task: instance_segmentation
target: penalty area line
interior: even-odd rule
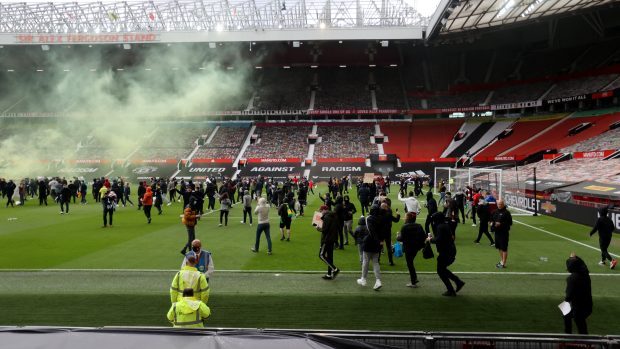
[[[516,222],[532,229],[540,231],[552,236],[560,238],[574,243],[594,250],[600,252],[600,249],[595,247],[573,239],[545,230],[517,220],[513,221]],[[615,254],[611,253],[609,254],[616,258],[620,257],[620,256],[619,256]]]

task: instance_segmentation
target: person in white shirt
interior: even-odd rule
[[[404,198],[401,195],[401,193],[398,194],[398,200],[404,203],[405,204],[406,212],[412,212],[416,213],[416,215],[420,213],[420,206],[418,200],[414,197],[414,193],[411,191],[408,193],[410,197]]]

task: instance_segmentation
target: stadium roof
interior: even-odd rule
[[[440,4],[430,25],[433,30],[429,30],[429,34],[439,29],[439,33],[452,33],[524,22],[548,16],[564,14],[605,4],[618,3],[618,0],[443,0]]]
[[[416,10],[416,2],[410,3],[400,0],[274,0],[261,1],[249,0],[236,1],[220,0],[211,1],[191,0],[173,1],[114,2],[20,3],[0,2],[0,44],[36,44],[97,43],[101,41],[113,43],[134,42],[270,41],[317,40],[405,39],[420,39],[430,19]],[[126,40],[122,34],[150,34],[129,36]]]

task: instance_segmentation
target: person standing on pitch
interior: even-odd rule
[[[257,253],[259,249],[260,237],[264,230],[268,247],[268,255],[272,255],[272,242],[270,236],[269,209],[270,208],[266,198],[261,197],[258,201],[258,204],[254,211],[258,216],[258,222],[256,230],[256,234],[255,245],[251,249],[251,251]]]
[[[196,255],[197,262],[195,266],[199,272],[204,273],[208,283],[210,277],[214,271],[214,265],[212,255],[210,251],[204,250],[202,249],[201,240],[196,239],[191,242],[191,249]],[[182,263],[181,268],[188,265],[187,257],[185,257]]]
[[[609,212],[607,207],[604,207],[599,210],[599,216],[593,228],[590,233],[591,238],[598,230],[599,236],[599,244],[601,252],[601,260],[598,264],[604,266],[606,260],[610,260],[610,269],[614,269],[617,263],[617,260],[612,258],[608,251],[608,248],[611,242],[612,237],[614,229],[615,229],[613,221],[607,216]]]
[[[379,259],[380,254],[383,248],[384,240],[383,234],[381,228],[383,224],[383,213],[378,205],[374,205],[370,207],[369,215],[365,222],[368,233],[362,242],[362,249],[363,253],[362,258],[362,273],[361,278],[357,280],[358,285],[362,286],[366,286],[367,282],[367,277],[370,260],[373,264],[373,270],[376,282],[373,289],[377,291],[382,287]]]
[[[506,263],[508,252],[509,233],[512,222],[512,217],[510,213],[507,209],[504,200],[501,199],[497,201],[497,209],[492,215],[491,228],[495,233],[495,245],[499,252],[501,260],[495,266],[500,269],[506,268]]]
[[[170,291],[171,304],[172,303],[182,300],[182,291],[187,288],[192,288],[196,297],[206,304],[208,302],[210,290],[204,274],[198,271],[195,266],[197,263],[197,257],[195,252],[189,251],[186,255],[187,263],[175,276],[171,284]]]
[[[565,333],[572,334],[572,323],[574,319],[579,334],[588,334],[586,319],[592,312],[593,306],[591,285],[591,281],[588,269],[584,261],[573,252],[567,260],[566,263],[567,270],[571,273],[566,282],[565,301],[570,303],[570,312],[564,316],[564,325]]]
[[[405,222],[397,236],[397,241],[402,242],[406,261],[410,276],[410,283],[406,284],[406,287],[417,288],[418,279],[414,264],[414,260],[418,251],[424,247],[427,235],[421,225],[416,223],[416,218],[417,216],[415,212],[408,212],[406,215]]]
[[[278,214],[280,217],[280,223],[279,228],[280,226],[281,237],[280,241],[286,240],[288,243],[290,240],[291,232],[291,227],[293,212],[286,202],[283,202],[278,210]],[[286,229],[286,234],[284,233]]]
[[[153,203],[153,194],[152,190],[150,186],[147,186],[145,192],[143,196],[140,200],[143,206],[144,213],[146,217],[149,224],[151,223],[151,210]]]
[[[484,233],[490,242],[490,246],[494,246],[495,243],[492,237],[489,233],[489,215],[490,217],[489,208],[487,202],[478,194],[475,195],[478,196],[478,202],[475,206],[480,222],[478,235],[474,243],[479,244],[482,236]]]
[[[59,198],[60,206],[61,209],[60,214],[69,214],[69,206],[72,195],[71,191],[66,183],[64,183],[60,192]],[[63,208],[64,205],[64,210]]]
[[[181,251],[181,254],[185,255],[187,251],[192,248],[192,243],[195,239],[195,227],[199,218],[200,220],[200,215],[197,215],[196,211],[192,209],[191,205],[186,205],[188,206],[184,209],[184,213],[182,217],[182,223],[185,225],[188,237],[187,243],[186,244]]]
[[[351,203],[349,195],[345,195],[343,204],[344,208],[344,229],[345,241],[344,245],[348,245],[349,243],[348,239],[349,235],[353,236],[353,231],[352,227],[353,217],[357,211],[353,203]]]
[[[219,227],[221,227],[223,222],[223,217],[224,219],[224,225],[227,226],[229,213],[231,206],[232,208],[232,203],[230,197],[229,199],[228,193],[224,193],[220,198],[220,220]]]
[[[400,192],[399,192],[398,196],[398,200],[404,203],[405,205],[405,209],[406,213],[410,212],[414,212],[416,215],[420,213],[420,209],[418,201],[414,196],[414,195],[413,191],[408,192],[409,197],[405,198],[404,199]]]
[[[113,191],[109,191],[100,198],[103,208],[103,224],[104,222],[103,228],[106,228],[108,225],[108,217],[109,219],[109,226],[112,227],[113,223],[113,216],[116,199],[117,199],[115,194]]]
[[[333,263],[333,256],[334,246],[338,239],[339,223],[338,217],[337,217],[335,212],[330,211],[328,205],[322,205],[320,208],[322,225],[316,229],[321,232],[321,246],[319,256],[322,261],[328,266],[327,273],[322,278],[326,280],[334,280],[340,271]]]
[[[241,223],[246,224],[246,217],[249,216],[249,224],[251,227],[253,222],[252,213],[252,198],[249,191],[245,189],[244,193],[242,201],[243,201],[243,221],[241,221]]]
[[[211,314],[210,308],[203,302],[194,298],[194,290],[191,288],[185,288],[182,295],[183,295],[182,299],[173,303],[167,314],[167,319],[172,323],[175,328],[200,328],[204,327],[204,322]]]
[[[451,297],[456,296],[456,293],[461,290],[465,283],[448,269],[448,266],[454,263],[456,255],[456,248],[450,226],[446,220],[445,216],[440,212],[438,212],[433,215],[433,224],[435,224],[436,235],[434,237],[430,236],[425,240],[435,244],[436,246],[438,255],[437,258],[437,273],[448,290],[441,295]],[[456,290],[452,285],[451,280],[455,282],[456,286]]]
[[[438,211],[437,201],[434,198],[431,190],[429,190],[426,195],[427,199],[425,206],[427,207],[428,211],[425,223],[425,231],[427,235],[431,233],[430,228],[434,229],[433,230],[433,234],[435,231],[434,226],[432,223],[432,215]]]

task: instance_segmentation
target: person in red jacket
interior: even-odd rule
[[[146,191],[142,199],[142,203],[145,216],[146,216],[149,224],[151,223],[151,210],[153,203],[153,193],[151,187],[146,186]]]

